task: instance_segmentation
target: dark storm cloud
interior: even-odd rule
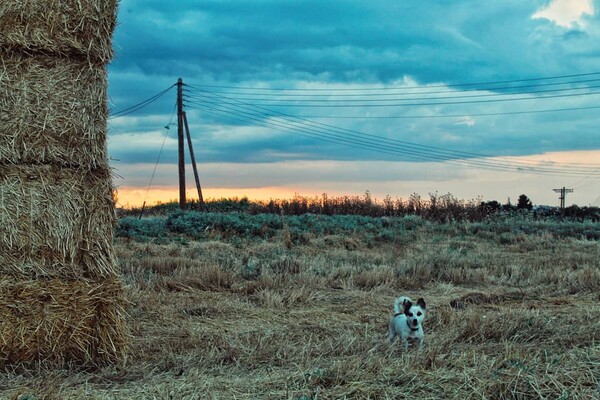
[[[396,85],[408,78],[413,85],[495,81],[600,71],[599,21],[597,16],[585,18],[586,27],[561,28],[546,19],[530,18],[546,1],[505,0],[500,2],[464,1],[273,1],[122,0],[114,41],[117,55],[109,70],[111,109],[118,112],[167,88],[182,76],[187,84],[281,87],[309,87],[313,85]],[[460,119],[370,120],[328,120],[332,125],[395,139],[486,154],[529,154],[542,151],[569,150],[600,147],[595,130],[596,122],[589,112],[515,116],[475,117],[466,122]],[[190,124],[199,155],[207,162],[269,162],[293,159],[371,160],[411,159],[362,146],[353,147],[285,127],[263,128],[266,118],[260,111],[251,118],[231,109],[194,110],[190,107]],[[176,91],[172,90],[154,103],[134,114],[134,119],[111,120],[112,156],[128,162],[155,162],[163,131],[173,109]],[[394,116],[434,113],[441,114],[472,114],[599,105],[597,96],[560,101],[457,105],[371,110],[359,109],[327,110],[280,107],[276,110],[289,115],[333,114],[343,116],[372,114]],[[165,150],[164,162],[173,161],[174,152]]]
[[[543,2],[525,2],[513,0],[493,3],[476,1],[448,2],[380,1],[183,1],[172,2],[122,1],[119,27],[114,41],[122,50],[113,67],[118,70],[134,69],[148,75],[192,75],[196,78],[232,81],[295,79],[308,80],[324,76],[333,81],[387,82],[410,75],[422,82],[456,82],[466,79],[488,79],[502,68],[504,77],[536,73],[542,68],[530,59],[527,41],[535,26],[544,22],[530,20],[530,16]],[[513,57],[516,51],[521,57]]]

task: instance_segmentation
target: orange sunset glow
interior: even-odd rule
[[[331,196],[357,196],[369,191],[375,199],[382,199],[387,196],[406,198],[415,192],[425,197],[430,193],[450,193],[461,199],[476,199],[506,201],[509,197],[515,198],[522,193],[529,195],[535,204],[554,204],[557,198],[552,189],[564,186],[575,187],[575,193],[569,197],[573,203],[585,205],[598,203],[598,179],[593,178],[540,176],[521,172],[502,172],[464,168],[452,164],[434,163],[328,161],[328,163],[315,162],[286,162],[270,164],[242,164],[247,187],[213,187],[215,180],[210,179],[212,175],[228,169],[226,164],[213,165],[207,164],[201,167],[202,180],[209,183],[203,186],[204,199],[236,198],[247,197],[252,200],[262,200],[291,198],[295,195],[311,197],[326,193]],[[118,207],[140,207],[144,202],[148,205],[173,201],[177,201],[179,194],[177,185],[158,185],[148,189],[147,187],[123,186],[118,188]],[[600,151],[573,151],[548,153],[519,157],[510,157],[510,159],[533,165],[562,165],[595,164],[600,158]],[[329,180],[322,176],[327,169],[339,171],[350,171],[352,178],[336,181]],[[188,181],[186,188],[187,200],[198,199],[194,184]],[[439,179],[441,170],[462,171],[459,177]],[[172,166],[168,169],[171,182],[176,182],[176,169]],[[294,174],[298,176],[298,171],[309,178],[303,181],[294,181]],[[265,185],[260,183],[271,179],[281,184]],[[405,179],[423,171],[427,172],[416,179]],[[240,166],[236,165],[231,171],[239,170]],[[230,172],[232,178],[236,176],[236,172]],[[498,160],[507,158],[495,158],[489,160]],[[378,172],[375,178],[372,171]]]
[[[178,187],[175,186],[171,187],[163,187],[149,190],[132,187],[123,187],[118,189],[118,206],[129,208],[141,206],[145,202],[149,205],[174,201],[178,201],[179,191]],[[253,200],[263,200],[289,198],[300,192],[293,189],[274,187],[267,187],[265,188],[211,188],[203,189],[203,197],[206,199],[239,198],[246,197]],[[187,200],[197,200],[198,198],[194,188],[186,190],[186,196]]]

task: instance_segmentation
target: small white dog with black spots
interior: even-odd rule
[[[418,349],[422,349],[424,338],[424,333],[422,323],[425,316],[426,308],[426,304],[423,298],[419,298],[415,304],[409,297],[403,296],[395,300],[394,305],[394,315],[389,322],[388,337],[391,344],[399,336],[404,346],[404,350],[407,352],[410,340],[418,342]]]

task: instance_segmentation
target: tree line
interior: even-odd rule
[[[483,201],[479,199],[463,200],[449,194],[430,193],[426,199],[415,192],[406,199],[387,196],[381,200],[374,199],[368,191],[359,196],[332,196],[325,194],[310,197],[297,195],[289,199],[250,200],[246,197],[211,199],[205,202],[205,210],[209,212],[242,212],[252,214],[269,214],[292,215],[314,214],[323,215],[358,215],[376,217],[400,217],[416,215],[431,221],[441,222],[464,221],[475,222],[508,215],[525,215],[535,218],[566,218],[570,219],[600,221],[600,207],[581,207],[573,205],[562,210],[558,207],[546,206],[533,206],[532,202],[525,194],[521,194],[515,205],[508,201],[504,204],[497,201]],[[171,202],[159,203],[144,210],[144,215],[149,216],[168,215],[179,210],[179,203],[175,199]],[[139,216],[142,212],[141,208],[133,207],[118,210],[120,216]],[[200,211],[200,205],[195,201],[189,201],[188,210]]]

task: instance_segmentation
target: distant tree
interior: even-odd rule
[[[517,208],[517,209],[522,210],[531,210],[532,208],[532,203],[530,199],[524,194],[521,194],[518,199]]]
[[[494,200],[493,201],[481,202],[480,205],[480,209],[483,213],[484,216],[489,216],[498,212],[502,207],[502,206],[498,201]]]
[[[507,203],[502,205],[502,210],[505,211],[513,211],[517,208],[516,207],[512,205],[510,197],[507,199]]]

